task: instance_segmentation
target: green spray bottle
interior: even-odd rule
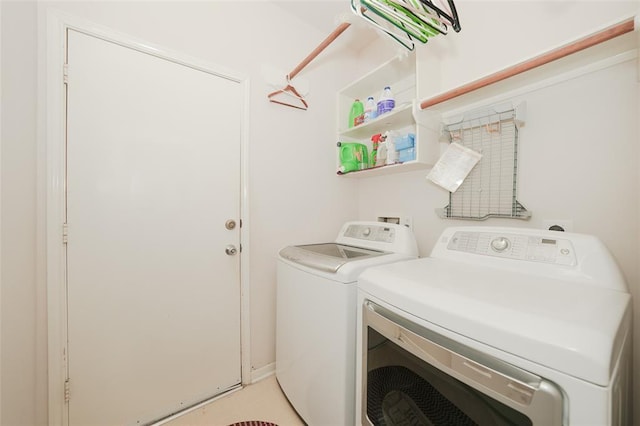
[[[377,157],[377,152],[380,141],[381,143],[382,134],[378,133],[379,134],[376,134],[371,137],[372,145],[372,150],[370,158],[370,167],[374,167],[376,165]]]

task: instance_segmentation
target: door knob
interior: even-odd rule
[[[225,249],[225,253],[230,256],[237,254],[237,248],[233,245],[228,245]]]
[[[226,221],[225,224],[226,229],[231,230],[235,228],[236,227],[236,223],[235,220],[231,219],[230,219]]]

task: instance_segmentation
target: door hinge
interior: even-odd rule
[[[65,403],[68,403],[70,400],[70,379],[66,379],[64,383],[64,399]]]
[[[63,66],[63,83],[66,84],[68,83],[68,65],[66,62]]]
[[[62,232],[63,244],[67,244],[68,242],[68,224],[66,223],[64,223]]]

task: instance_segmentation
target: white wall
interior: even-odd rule
[[[251,297],[251,364],[257,370],[275,361],[275,262],[278,249],[289,244],[333,239],[341,224],[357,215],[355,183],[342,181],[335,174],[335,93],[353,77],[345,75],[352,62],[346,47],[337,41],[299,74],[310,83],[309,110],[303,111],[269,103],[265,95],[270,92],[261,75],[262,64],[276,67],[287,73],[328,35],[305,25],[279,8],[266,2],[49,2],[27,2],[2,2],[2,220],[2,417],[0,423],[10,425],[47,424],[47,360],[46,283],[41,279],[44,262],[43,239],[36,244],[36,229],[44,222],[36,216],[37,184],[42,188],[44,176],[37,176],[37,165],[43,158],[36,141],[38,99],[36,91],[37,70],[44,67],[43,63],[36,64],[36,52],[46,44],[43,33],[46,11],[53,8],[190,56],[205,60],[249,77],[251,86],[250,110],[249,185],[250,210],[248,227],[251,233],[250,261]]]
[[[40,380],[36,377],[37,365],[37,348],[43,347],[36,342],[36,313],[37,295],[35,267],[36,255],[36,75],[36,7],[34,3],[2,2],[2,119],[1,174],[0,179],[2,187],[1,260],[2,307],[1,330],[2,343],[1,366],[2,424],[30,425],[36,423],[36,387]]]
[[[528,221],[500,219],[490,219],[479,224],[530,227],[541,228],[543,219],[572,219],[575,232],[598,234],[614,253],[631,285],[637,278],[635,257],[638,252],[638,240],[629,237],[638,227],[637,213],[638,209],[638,133],[636,123],[638,115],[638,103],[635,61],[631,60],[569,81],[512,98],[514,103],[527,101],[527,120],[519,135],[518,199],[534,216]],[[448,204],[448,192],[426,180],[428,170],[359,180],[359,206],[361,219],[371,219],[387,213],[412,216],[422,257],[428,255],[437,237],[446,226],[474,224],[478,222],[442,220],[436,215],[435,210]]]
[[[2,300],[2,262],[0,261],[0,373],[2,368],[2,340],[1,336]],[[0,259],[2,258],[2,252],[1,248],[2,234],[2,189],[0,184]],[[2,45],[2,8],[0,7],[0,47]],[[2,104],[0,101],[0,142],[2,139]],[[0,383],[0,423],[2,418],[2,408],[1,404],[2,398],[2,387]],[[2,80],[0,77],[0,99],[2,99]],[[0,177],[2,168],[1,164],[1,142],[0,145]],[[2,55],[0,55],[0,71],[2,68]]]
[[[2,368],[2,340],[1,336],[2,300],[2,263],[0,260],[0,373]],[[2,259],[1,240],[2,242],[2,190],[0,184],[0,259]],[[1,135],[2,133],[2,104],[0,101],[0,142],[2,139]],[[2,9],[0,6],[0,46],[2,45],[2,33],[1,29],[2,15]],[[0,383],[0,423],[2,418],[2,408],[1,404],[2,398],[2,387]],[[2,80],[0,77],[0,99],[2,99]],[[1,142],[0,145],[0,176],[2,171],[1,162]],[[0,55],[0,71],[2,68],[2,55]]]
[[[598,236],[608,246],[626,277],[634,302],[634,374],[635,402],[640,401],[640,274],[638,259],[640,255],[639,186],[639,93],[637,61],[632,60],[513,97],[514,103],[527,100],[527,121],[520,133],[518,199],[533,215],[530,220],[488,219],[479,225],[543,228],[544,219],[572,219],[574,231]],[[633,12],[638,3],[594,2],[466,2],[460,10],[463,29],[461,34],[448,34],[446,43],[421,46],[418,55],[426,65],[417,80],[433,80],[435,75],[441,75],[440,84],[422,84],[434,91],[424,96],[474,80],[499,69],[498,64],[506,66],[527,59],[522,50],[537,54],[545,52],[539,43],[526,41],[535,33],[529,26],[534,21],[537,26],[552,9],[564,16],[569,11],[576,13],[583,6],[588,9],[587,19],[564,23],[564,27],[573,27],[573,33],[586,32],[585,22],[599,30],[598,20],[593,18],[601,11],[601,19],[612,20],[612,14],[619,16]],[[425,179],[427,171],[359,180],[359,218],[368,220],[386,214],[412,216],[421,256],[428,255],[438,236],[446,226],[475,225],[479,222],[439,219],[434,210],[448,205],[448,193]],[[366,56],[377,56],[377,47],[372,46]],[[473,104],[482,103],[482,97],[472,95]],[[497,38],[504,28],[509,40]],[[640,426],[640,413],[636,413],[635,424]],[[498,16],[493,27],[486,22]],[[526,79],[520,81],[525,86],[533,82]],[[489,89],[485,96],[498,95]],[[558,47],[555,39],[548,48]]]
[[[439,84],[427,86],[436,92],[450,90],[487,75],[494,73],[562,46],[626,19],[638,11],[638,2],[626,0],[552,1],[530,1],[459,0],[455,2],[460,18],[462,29],[459,33],[450,32],[449,36],[433,38],[417,55],[429,57],[431,69],[439,71]],[[420,99],[433,95],[424,84]]]

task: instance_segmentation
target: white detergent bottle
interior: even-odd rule
[[[377,150],[377,153],[375,166],[382,166],[386,164],[387,152],[387,144],[384,140],[379,143]]]
[[[395,100],[390,88],[390,86],[385,86],[381,96],[377,103],[377,115],[379,116],[385,113],[389,112],[393,110],[395,106]]]
[[[388,165],[396,163],[398,160],[398,154],[395,148],[395,135],[387,131],[385,134],[385,141],[387,146],[386,163]]]

